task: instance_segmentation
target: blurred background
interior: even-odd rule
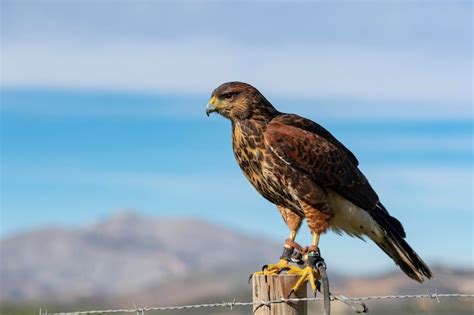
[[[37,312],[39,307],[55,310],[76,310],[110,306],[157,305],[251,299],[246,276],[262,265],[277,260],[288,231],[275,207],[262,198],[244,178],[233,157],[229,122],[217,116],[207,118],[203,111],[213,89],[224,82],[237,80],[254,84],[280,111],[301,114],[323,125],[358,156],[362,169],[391,213],[404,224],[409,242],[433,268],[437,279],[420,286],[405,277],[374,244],[329,233],[322,238],[321,249],[329,267],[334,291],[349,295],[425,293],[429,290],[473,293],[473,229],[472,2],[375,2],[127,1],[1,1],[1,289],[2,313]],[[426,302],[404,305],[406,313],[471,314],[473,302],[438,303]],[[400,312],[400,304],[368,305],[381,312]],[[309,230],[304,225],[297,240],[303,244],[310,242]]]

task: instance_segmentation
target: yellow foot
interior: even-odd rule
[[[255,271],[254,275],[273,275],[281,273],[283,271],[288,271],[288,272],[295,269],[301,269],[301,268],[291,265],[287,260],[281,259],[280,260],[277,264],[270,264],[263,266],[262,271],[256,272]]]
[[[290,292],[288,297],[290,297],[293,293],[299,291],[300,287],[306,284],[306,282],[309,282],[314,293],[315,292],[316,293],[318,286],[317,287],[317,282],[319,278],[319,274],[312,268],[307,266],[308,267],[302,268],[296,268],[288,271],[288,274],[299,275],[300,275],[300,277],[296,284],[295,284]]]

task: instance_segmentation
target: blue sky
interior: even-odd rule
[[[210,93],[218,84],[231,80],[247,81],[258,87],[280,110],[302,114],[326,126],[358,156],[363,170],[390,211],[405,224],[409,241],[429,261],[441,261],[464,265],[473,264],[472,141],[472,5],[468,3],[331,3],[239,2],[225,5],[220,2],[115,2],[73,1],[66,4],[56,1],[2,1],[2,75],[1,79],[2,149],[2,235],[6,236],[37,227],[54,224],[80,225],[95,222],[123,209],[160,216],[197,216],[248,233],[259,234],[277,240],[286,238],[287,230],[274,207],[258,195],[241,174],[232,155],[229,123],[218,117],[205,118],[204,109]],[[322,241],[323,251],[333,266],[344,270],[386,268],[392,265],[374,245],[329,234]],[[307,231],[303,229],[299,241],[310,241]],[[348,257],[364,257],[355,262]]]

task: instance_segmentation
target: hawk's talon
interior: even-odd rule
[[[317,296],[318,291],[320,293],[324,293],[321,290],[321,284],[319,280],[317,281],[316,282],[316,290],[313,291],[314,297],[318,297]]]
[[[281,272],[285,272],[288,274],[296,274],[296,275],[300,274],[303,269],[297,266],[290,264],[289,260],[281,259],[280,260],[277,264],[270,264],[263,266],[267,268],[262,268],[262,271],[255,272],[255,273],[251,275],[249,279],[249,283],[253,276],[258,275],[277,275],[283,273]]]
[[[294,269],[288,272],[288,274],[299,275],[300,275],[300,277],[290,292],[289,296],[295,292],[296,292],[308,281],[310,285],[313,291],[313,292],[317,292],[319,275],[312,267],[307,266],[304,268],[297,268],[298,270]]]
[[[321,291],[321,281],[320,280],[316,281],[317,292],[318,290],[320,293],[324,293]],[[315,297],[316,295],[316,290],[315,292]]]
[[[248,284],[250,284],[254,274],[253,273],[251,274],[250,275],[248,279]]]

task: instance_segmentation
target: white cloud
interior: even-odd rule
[[[374,102],[390,102],[391,104],[356,107],[351,101],[340,105],[337,111],[324,105],[315,104],[315,110],[337,117],[342,116],[362,117],[366,116],[407,117],[464,117],[471,114],[471,60],[432,55],[428,56],[355,47],[313,45],[295,42],[282,47],[276,46],[248,46],[220,41],[204,39],[187,41],[135,42],[111,42],[84,47],[67,42],[39,43],[32,42],[11,44],[3,49],[2,85],[6,87],[31,86],[108,90],[189,93],[209,94],[218,84],[231,80],[240,80],[252,83],[271,99],[280,97],[304,99],[324,98],[328,99],[359,100]],[[287,104],[286,110],[291,111],[292,107]]]
[[[472,57],[470,4],[459,4],[347,3],[343,4],[321,3],[234,3],[231,10],[219,2],[179,3],[145,3],[125,2],[109,3],[82,1],[69,4],[52,3],[48,1],[22,3],[6,1],[2,9],[2,74],[1,83],[3,87],[51,87],[55,88],[186,93],[206,95],[220,83],[231,80],[247,81],[254,84],[270,99],[286,98],[290,100],[280,105],[282,109],[291,112],[296,105],[291,100],[342,100],[335,109],[332,103],[306,106],[306,113],[338,118],[385,117],[443,118],[472,116]]]

